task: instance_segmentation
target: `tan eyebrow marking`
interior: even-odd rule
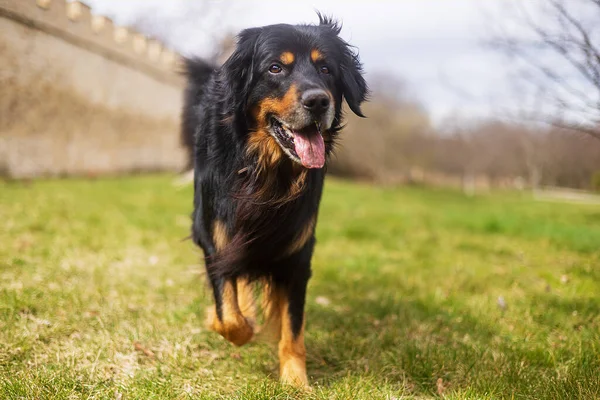
[[[281,62],[286,65],[292,64],[294,62],[295,58],[294,54],[292,52],[286,51],[281,54],[280,59]]]
[[[323,59],[323,55],[319,50],[315,49],[313,49],[310,54],[310,55],[312,62],[316,62],[319,60]]]

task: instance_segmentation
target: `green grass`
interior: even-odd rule
[[[203,327],[204,310],[211,300],[203,275],[199,251],[183,239],[188,233],[192,189],[174,190],[168,175],[90,181],[66,180],[0,184],[0,399],[82,398],[105,399],[299,399],[485,398],[549,399],[600,398],[600,206],[534,202],[528,194],[502,193],[468,198],[457,192],[414,188],[388,189],[328,180],[322,204],[307,309],[308,372],[315,391],[307,396],[277,384],[276,350],[264,342],[237,349]],[[501,296],[507,306],[497,305]]]

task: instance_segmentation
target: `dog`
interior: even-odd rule
[[[207,274],[214,297],[214,307],[208,321],[209,327],[237,346],[245,345],[257,334],[254,283],[263,285],[265,318],[277,332],[281,382],[309,389],[304,340],[304,311],[307,286],[311,273],[311,259],[315,242],[315,229],[327,162],[342,126],[342,102],[344,98],[351,111],[362,117],[361,105],[368,97],[368,88],[358,54],[339,35],[341,27],[334,19],[319,14],[319,24],[294,25],[280,24],[243,30],[237,37],[237,45],[232,55],[218,68],[200,59],[186,59],[187,84],[182,115],[182,135],[194,138],[194,210],[192,214],[192,239],[203,251]]]

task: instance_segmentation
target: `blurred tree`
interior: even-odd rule
[[[391,75],[381,73],[368,76],[372,94],[370,101],[364,105],[364,112],[367,118],[359,118],[350,113],[346,114],[348,120],[347,127],[343,131],[330,170],[335,174],[386,181],[404,180],[410,169],[415,166],[424,167],[430,162],[431,152],[427,151],[431,126],[427,111],[414,98],[403,81]]]
[[[555,126],[574,131],[582,132],[600,140],[600,22],[600,0],[546,0],[542,2],[525,2],[516,0],[502,4],[510,13],[510,19],[498,27],[491,44],[511,57],[512,65],[519,68],[517,87],[521,98],[526,98],[525,88],[533,89],[530,93],[527,117],[550,123]]]

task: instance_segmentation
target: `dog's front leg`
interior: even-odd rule
[[[280,338],[278,348],[280,367],[280,380],[284,383],[299,387],[309,388],[306,367],[306,351],[304,343],[304,307],[305,303],[306,287],[308,279],[298,279],[286,285],[278,286],[273,289],[271,300],[278,309],[281,323],[280,328]]]
[[[229,237],[225,224],[218,220],[213,223],[212,237],[214,245],[210,254],[205,257],[206,266],[209,274],[215,302],[215,309],[210,309],[206,319],[209,327],[237,346],[245,345],[254,336],[254,307],[252,301],[251,286],[243,279],[227,278],[211,272],[212,268],[212,262],[211,257],[216,253],[223,250],[229,241]],[[242,309],[238,300],[238,291],[242,300]]]
[[[254,334],[254,329],[251,322],[243,315],[238,302],[238,288],[234,279],[215,278],[212,283],[215,301],[214,314],[212,310],[208,317],[208,324],[211,329],[217,332],[229,341],[238,346],[243,345],[250,341]]]

